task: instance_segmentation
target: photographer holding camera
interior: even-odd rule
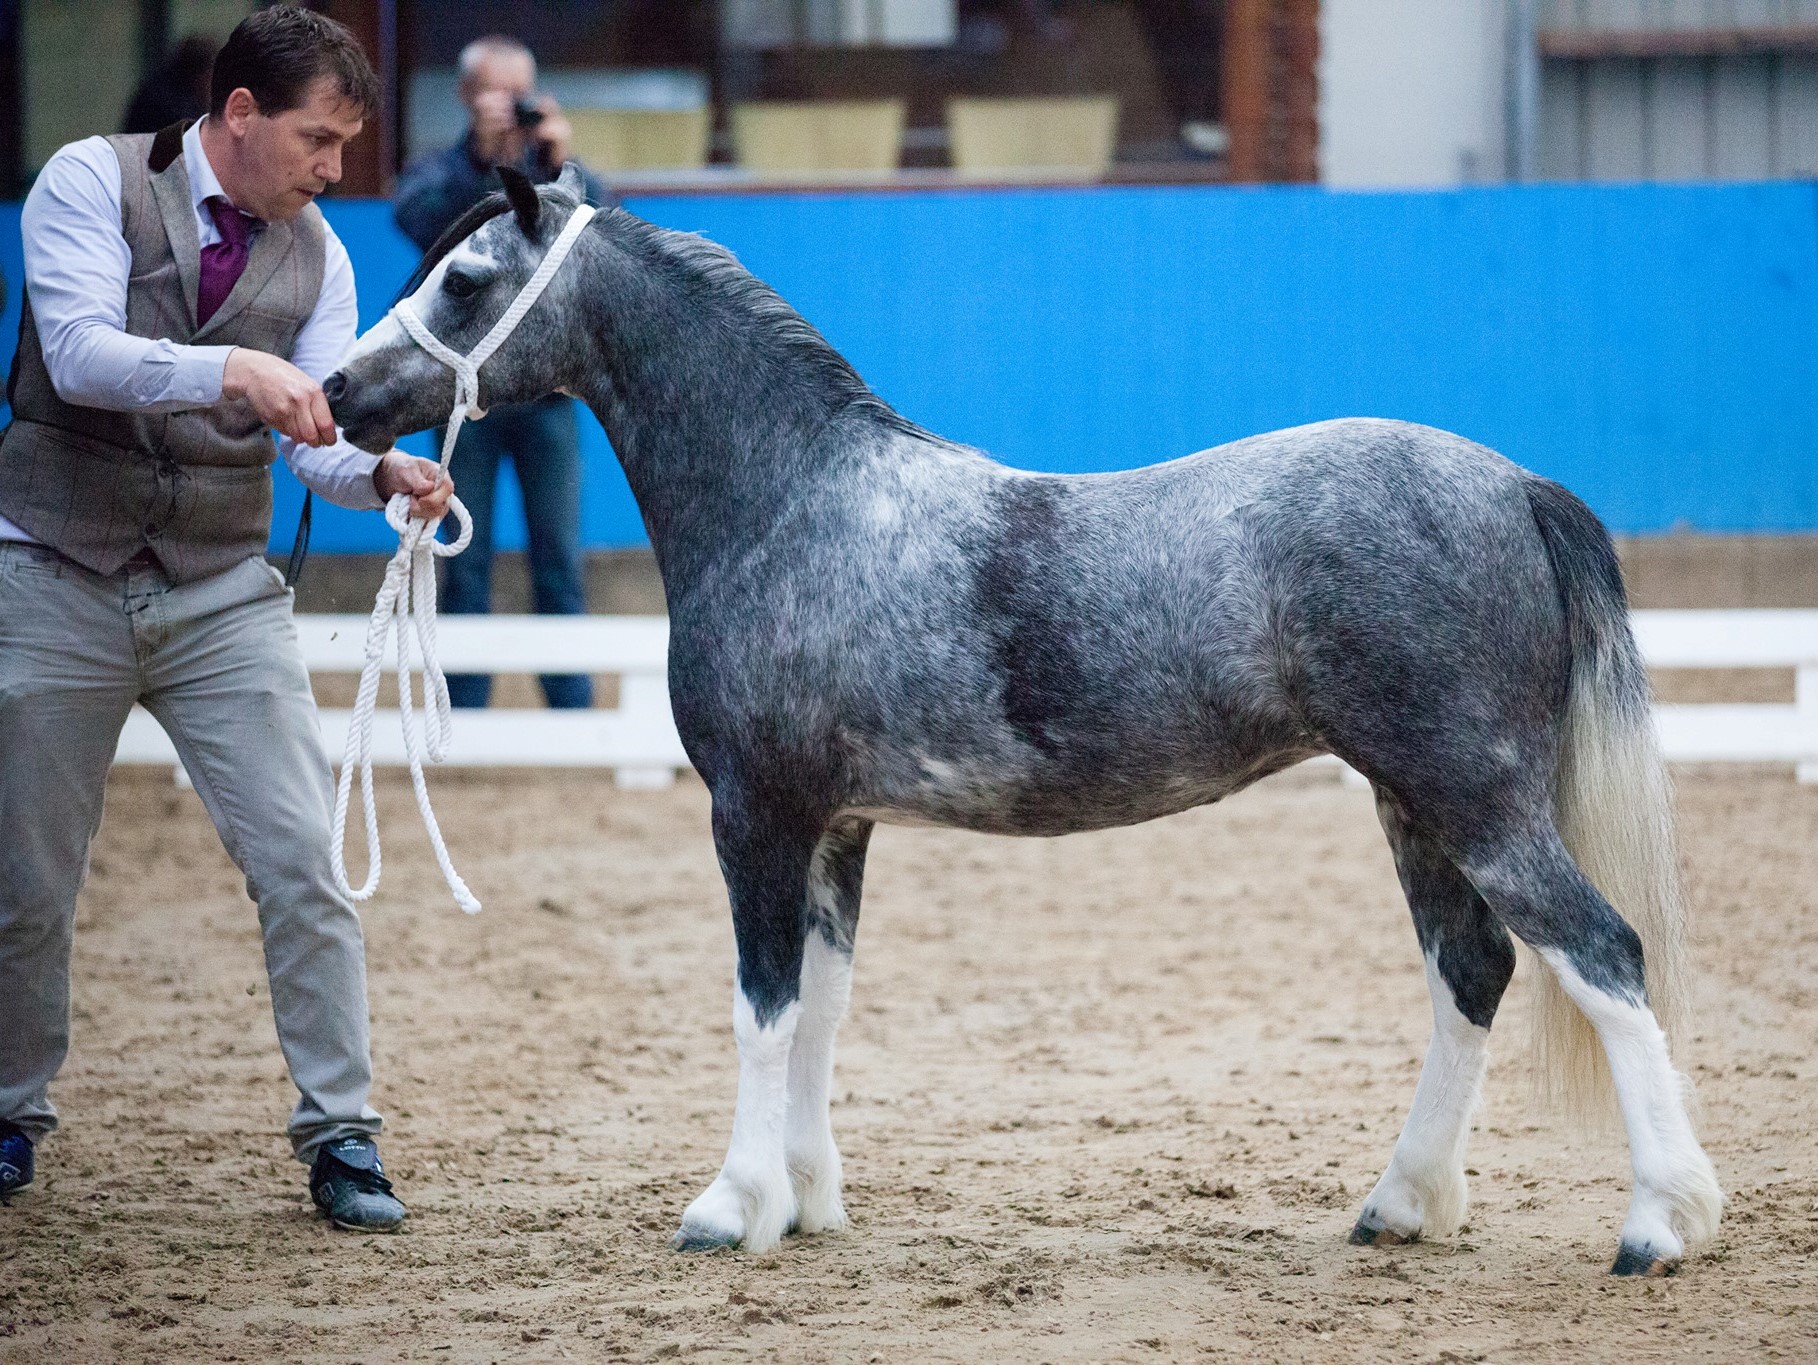
[[[535,611],[546,614],[579,614],[585,609],[580,544],[580,462],[574,401],[556,394],[537,402],[493,407],[483,421],[464,424],[450,466],[474,522],[473,540],[463,555],[443,560],[442,610],[455,614],[484,614],[491,610],[494,492],[500,461],[510,457],[522,492],[528,531],[531,584]],[[554,98],[536,92],[536,64],[530,50],[515,39],[491,35],[468,44],[459,57],[459,94],[471,117],[467,134],[454,146],[414,162],[401,175],[393,214],[399,227],[425,252],[466,209],[501,187],[495,167],[512,164],[538,183],[554,179],[570,156],[572,129]],[[539,679],[549,707],[585,707],[592,705],[592,680],[584,675],[547,675]],[[483,675],[451,675],[447,681],[456,706],[486,706],[492,679]],[[603,206],[615,203],[592,173],[586,174],[589,201]]]

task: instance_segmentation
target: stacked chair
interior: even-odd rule
[[[902,99],[866,100],[766,101],[737,104],[732,108],[731,127],[734,157],[740,166],[758,173],[792,177],[862,173],[887,174],[898,168],[907,105]]]
[[[958,98],[948,100],[946,111],[952,167],[963,176],[998,179],[1073,179],[1102,177],[1110,167],[1115,146],[1119,104],[1114,97]]]
[[[694,108],[671,110],[580,108],[566,111],[574,132],[574,152],[583,163],[599,172],[700,168],[706,163],[711,129],[711,110],[705,104]]]

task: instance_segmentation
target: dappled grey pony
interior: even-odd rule
[[[1271,433],[1131,473],[1054,477],[1013,470],[915,427],[880,400],[813,328],[717,245],[606,210],[587,226],[545,295],[481,372],[483,402],[520,402],[560,389],[585,400],[605,426],[643,513],[671,610],[670,681],[677,728],[712,797],[712,830],[730,896],[737,950],[738,1097],[725,1166],[685,1213],[676,1246],[771,1248],[788,1230],[813,1233],[845,1224],[829,1106],[834,1034],[847,1006],[867,840],[879,820],[1043,837],[1146,820],[1214,801],[1313,754],[1333,752],[1370,779],[1424,954],[1436,1028],[1406,1126],[1352,1238],[1382,1245],[1453,1232],[1466,1212],[1464,1152],[1493,1016],[1516,963],[1511,933],[1536,951],[1551,992],[1541,1008],[1545,1074],[1576,1093],[1612,1081],[1632,1153],[1633,1192],[1614,1271],[1661,1274],[1715,1229],[1722,1200],[1657,1021],[1677,1000],[1682,935],[1666,783],[1650,729],[1649,694],[1609,537],[1583,502],[1464,438],[1401,422],[1350,419]],[[539,192],[518,178],[451,228],[404,291],[436,339],[464,353],[503,312],[579,202],[573,172]],[[454,378],[388,318],[325,386],[347,436],[372,451],[448,417]]]

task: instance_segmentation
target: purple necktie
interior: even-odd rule
[[[197,303],[198,326],[205,325],[226,299],[243,272],[248,260],[250,238],[257,220],[247,217],[220,196],[211,196],[205,201],[222,239],[200,251],[200,273]]]

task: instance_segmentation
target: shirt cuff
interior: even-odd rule
[[[343,439],[331,447],[319,448],[298,444],[285,437],[279,437],[279,449],[292,471],[306,487],[334,504],[356,510],[379,510],[385,505],[373,484],[373,474],[382,457],[362,450]]]
[[[172,379],[170,399],[181,399],[210,407],[221,400],[224,383],[224,371],[228,356],[236,348],[230,345],[222,346],[182,346],[182,358]]]
[[[360,510],[382,510],[387,502],[379,496],[375,486],[373,476],[383,457],[349,446],[352,452],[345,467],[350,478],[357,475],[357,486],[363,500],[357,504],[346,504],[356,506]]]

